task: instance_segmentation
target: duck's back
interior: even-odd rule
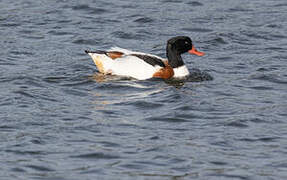
[[[100,51],[88,52],[92,57],[100,72],[104,73],[109,74],[124,76],[135,78],[140,80],[152,78],[156,72],[158,72],[161,68],[165,67],[164,60],[163,58],[153,55],[140,52],[132,51],[125,49],[117,47],[113,47],[107,51]]]

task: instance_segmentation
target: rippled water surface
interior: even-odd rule
[[[156,1],[92,0],[71,1],[61,0],[5,0],[0,2],[0,180],[30,179],[43,180],[142,179],[178,180],[185,179],[218,179],[270,180],[287,179],[287,34],[287,4],[285,0],[220,0],[208,1],[160,0]],[[165,57],[165,41],[176,35],[186,35],[192,37],[196,47],[207,54],[203,58],[183,54],[183,59],[190,70],[195,73],[197,68],[213,77],[213,81],[203,81],[199,79],[182,82],[171,82],[159,80],[140,81],[97,74],[97,70],[89,56],[84,53],[84,49],[103,49],[115,46],[151,53]]]

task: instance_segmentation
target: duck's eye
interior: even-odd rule
[[[189,44],[186,40],[185,43],[187,46]]]

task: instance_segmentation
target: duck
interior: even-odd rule
[[[176,78],[181,79],[187,77],[190,73],[183,61],[181,55],[182,54],[187,52],[198,56],[202,56],[205,54],[202,52],[197,50],[194,46],[190,37],[186,36],[177,36],[172,38],[167,41],[166,49],[166,53],[167,59],[154,55],[146,53],[133,51],[117,47],[113,47],[108,50],[94,50],[96,51],[85,50],[85,52],[91,57],[100,73],[127,77],[133,78],[139,80],[144,80],[154,78],[169,79]]]

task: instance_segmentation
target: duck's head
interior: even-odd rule
[[[203,52],[197,51],[193,44],[192,45],[192,41],[189,37],[185,36],[178,36],[172,38],[167,41],[167,55],[170,65],[175,68],[180,66],[184,64],[180,56],[182,54],[186,52],[191,53],[189,54],[194,54],[198,56],[203,56],[204,54]]]
[[[172,38],[167,41],[167,46],[175,51],[180,54],[182,54],[186,52],[190,52],[188,53],[193,54],[200,56],[203,56],[204,54],[205,53],[196,50],[192,43],[192,41],[189,37],[185,36],[177,36]]]

